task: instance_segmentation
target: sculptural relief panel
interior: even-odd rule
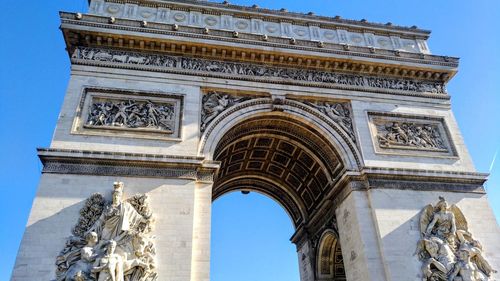
[[[483,253],[483,247],[480,242],[474,239],[473,235],[469,230],[468,223],[465,217],[459,208],[455,205],[449,206],[445,198],[440,197],[438,203],[434,206],[429,204],[422,211],[420,217],[420,224],[421,238],[418,243],[416,252],[415,253],[422,262],[422,271],[421,276],[423,281],[486,281],[491,280],[491,274],[498,272],[492,268]]]
[[[438,117],[418,116],[391,113],[375,112],[368,112],[369,123],[374,144],[375,152],[404,155],[425,156],[433,156],[456,157],[456,151],[451,139],[448,129],[443,118]]]
[[[99,193],[94,194],[89,197],[80,211],[80,217],[72,232],[73,236],[69,237],[64,248],[56,259],[56,281],[106,281],[110,280],[117,281],[157,281],[157,274],[156,253],[154,239],[151,235],[155,220],[153,213],[149,205],[149,197],[145,194],[137,194],[127,199],[123,198],[124,185],[120,182],[114,182],[111,202],[107,202],[103,195]]]
[[[241,97],[236,97],[230,94],[221,92],[211,91],[203,95],[202,101],[201,118],[201,122],[200,131],[204,132],[209,124],[220,114],[227,109],[237,104],[250,99],[251,97],[247,96]]]
[[[72,133],[79,134],[102,135],[160,139],[176,139],[180,138],[181,117],[183,101],[181,96],[159,93],[134,93],[120,90],[88,88],[84,90],[74,123]]]
[[[315,108],[325,115],[338,125],[347,133],[348,133],[352,140],[356,142],[355,134],[352,117],[352,113],[350,105],[348,102],[327,102],[318,101],[314,102],[306,102],[304,103]]]

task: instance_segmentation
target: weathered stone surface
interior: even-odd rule
[[[487,201],[483,186],[487,175],[476,172],[453,115],[445,86],[457,67],[458,59],[430,55],[426,42],[428,32],[422,30],[208,2],[167,0],[148,3],[91,0],[90,15],[62,13],[62,28],[72,63],[70,81],[50,147],[38,151],[44,168],[11,280],[16,281],[64,280],[66,276],[88,275],[88,268],[106,268],[105,249],[109,260],[119,259],[121,243],[99,245],[99,241],[108,239],[94,226],[105,213],[112,198],[105,192],[115,181],[124,182],[127,201],[140,213],[143,207],[138,202],[147,197],[155,214],[155,227],[145,234],[155,249],[155,262],[149,261],[149,280],[192,281],[209,281],[211,201],[235,190],[260,192],[276,200],[290,216],[296,230],[291,240],[296,244],[302,281],[324,281],[344,278],[349,281],[422,280],[428,277],[415,253],[415,245],[430,235],[446,241],[449,235],[430,225],[439,212],[426,206],[441,195],[452,205],[455,218],[466,218],[466,225],[457,223],[453,253],[463,253],[446,273],[466,280],[467,267],[473,264],[492,281],[499,275],[476,261],[481,257],[494,269],[500,268],[500,232]],[[468,247],[476,253],[470,263],[461,248],[472,245],[477,238],[483,247]],[[124,272],[125,281],[133,281],[144,275],[136,261],[137,276]],[[431,253],[424,240],[422,259],[428,263]],[[436,268],[434,262],[429,271],[442,279]],[[423,208],[428,209],[426,220],[420,215]],[[444,225],[445,219],[438,219],[433,225]]]

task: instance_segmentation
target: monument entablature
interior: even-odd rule
[[[387,82],[374,81],[363,84],[377,88],[379,84],[390,84],[390,90],[426,93],[431,97],[446,98],[446,96],[432,95],[446,92],[445,83],[455,74],[458,60],[453,58],[411,53],[403,51],[388,51],[371,47],[352,46],[348,44],[319,44],[308,41],[292,40],[280,38],[263,40],[262,36],[241,36],[229,31],[212,32],[205,28],[188,28],[184,29],[176,25],[147,23],[145,27],[143,21],[119,20],[109,24],[109,18],[93,16],[62,13],[62,28],[65,35],[70,55],[75,56],[74,52],[79,48],[85,47],[118,49],[123,51],[142,52],[146,51],[154,54],[163,54],[193,58],[205,59],[213,68],[197,67],[216,76],[225,73],[220,69],[232,67],[231,62],[260,66],[261,70],[245,76],[266,76],[262,66],[280,68],[303,69],[311,72],[349,74],[365,75],[367,79],[371,77],[387,77]],[[97,59],[102,62],[111,61],[118,64],[125,64],[129,63],[122,53],[121,57],[111,58],[101,57]],[[139,61],[135,60],[130,63],[140,66],[162,66],[145,58]],[[303,83],[314,82],[319,79],[313,75],[303,74],[303,78],[293,80],[304,80]],[[131,33],[124,36],[121,31],[128,25]],[[88,31],[87,25],[95,26],[95,31]],[[143,32],[151,32],[153,36],[143,37]],[[290,73],[286,76],[277,78],[290,78]],[[417,82],[424,86],[412,85]],[[223,61],[218,63],[211,63],[211,61]],[[274,75],[267,75],[271,79]],[[249,49],[249,44],[254,46]]]
[[[292,29],[293,25],[323,27],[324,29],[319,29],[320,33],[326,31],[325,29],[336,30],[340,29],[361,32],[367,32],[379,35],[398,36],[402,38],[428,40],[430,31],[417,28],[416,26],[409,27],[397,26],[390,23],[383,24],[369,22],[364,19],[359,21],[347,19],[343,19],[339,16],[331,17],[302,13],[290,12],[285,9],[273,10],[255,6],[248,7],[232,4],[227,1],[220,3],[206,1],[146,0],[134,1],[112,0],[90,0],[90,14],[115,15],[119,17],[164,22],[174,21],[195,26],[214,26],[224,29],[236,28],[257,33],[272,33],[286,37],[290,37],[292,31],[298,36],[307,37],[312,40],[322,35],[303,30],[290,30],[277,26],[275,31],[269,23],[280,23],[291,24]],[[322,34],[326,39],[335,40],[335,34],[329,37],[330,33]],[[389,44],[378,43],[383,46],[389,46]],[[216,17],[222,15],[222,20]]]
[[[295,230],[290,240],[296,245],[301,281],[496,281],[500,264],[500,231],[487,200],[484,185],[488,175],[476,171],[451,109],[451,100],[445,86],[457,71],[459,59],[431,54],[427,42],[430,32],[422,29],[319,16],[222,3],[187,0],[90,0],[88,14],[60,12],[61,26],[71,64],[70,80],[50,147],[37,149],[43,167],[40,183],[12,276],[12,281],[210,281],[211,203],[232,191],[264,193],[285,209]]]

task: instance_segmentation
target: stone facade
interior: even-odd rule
[[[421,260],[414,252],[422,237],[420,226],[421,210],[441,196],[461,210],[475,239],[481,242],[481,254],[494,270],[500,268],[500,232],[487,201],[483,186],[487,175],[475,171],[452,112],[446,84],[456,72],[458,59],[430,54],[426,41],[430,33],[425,30],[318,16],[200,1],[113,1],[91,0],[89,14],[61,13],[62,28],[72,66],[68,88],[50,147],[37,151],[44,167],[39,186],[11,279],[15,281],[55,280],[58,257],[80,216],[79,212],[91,194],[102,193],[108,202],[112,199],[108,189],[115,182],[124,182],[126,198],[138,193],[147,195],[157,220],[151,233],[155,238],[157,281],[206,281],[210,279],[210,221],[212,200],[234,190],[262,192],[279,202],[291,217],[296,231],[291,240],[297,245],[301,281],[425,280]],[[499,275],[491,270],[490,276],[471,280],[495,280]],[[464,280],[466,272],[459,270],[458,276]]]

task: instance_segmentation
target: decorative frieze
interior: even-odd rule
[[[204,95],[202,99],[201,124],[200,131],[204,132],[207,127],[217,116],[228,108],[234,105],[250,99],[252,97],[235,97],[230,94],[212,91]]]
[[[399,50],[407,52],[430,54],[428,48],[423,49],[418,47],[417,38],[425,43],[429,33],[423,30],[377,25],[375,29],[370,30],[373,24],[351,21],[352,28],[347,27],[345,22],[338,26],[334,23],[346,20],[330,19],[330,25],[325,25],[325,17],[321,17],[321,23],[312,24],[315,17],[309,14],[307,18],[300,21],[296,12],[285,21],[280,18],[269,18],[270,14],[263,18],[261,16],[257,17],[253,14],[244,14],[231,12],[226,4],[222,11],[219,7],[208,7],[211,3],[205,4],[201,11],[187,11],[182,7],[177,7],[171,3],[167,7],[156,7],[151,4],[146,6],[133,4],[128,4],[123,1],[108,2],[103,0],[92,0],[90,6],[89,13],[94,15],[160,23],[165,24],[175,24],[188,27],[206,27],[213,30],[231,30],[236,32],[286,38],[294,38],[300,40],[306,40],[339,44],[347,44],[355,46],[371,47],[389,50]],[[379,33],[376,40],[366,39],[366,33]],[[269,13],[270,10],[254,9],[256,11]],[[387,30],[381,34],[381,28]],[[239,6],[230,5],[233,9]],[[247,7],[238,7],[247,10]],[[299,22],[292,22],[297,19]],[[399,37],[407,37],[403,39]]]
[[[160,154],[144,154],[109,152],[100,151],[55,149],[38,149],[40,158],[43,164],[43,173],[60,174],[92,175],[101,176],[127,176],[157,178],[163,178],[195,180],[199,182],[212,182],[214,175],[219,167],[218,163],[208,162],[201,157],[181,156],[175,156]]]
[[[455,151],[450,139],[447,129],[442,118],[438,118],[402,115],[389,113],[383,113],[369,112],[370,124],[375,145],[376,152],[414,153],[415,156],[430,155],[442,155],[455,156]]]
[[[102,65],[107,66],[142,69],[158,71],[185,73],[196,73],[218,77],[231,78],[238,77],[238,79],[290,84],[311,85],[347,89],[356,89],[364,91],[388,91],[392,93],[422,93],[443,95],[447,94],[443,82],[429,82],[409,79],[381,77],[321,71],[299,68],[274,67],[265,65],[245,63],[239,63],[165,55],[130,52],[111,49],[85,48],[76,48],[72,56],[73,63]]]
[[[464,280],[471,281],[484,281],[493,280],[489,277],[497,271],[493,269],[484,256],[483,247],[479,241],[475,240],[472,234],[469,230],[468,223],[464,215],[456,205],[449,206],[447,202],[443,197],[439,197],[439,202],[434,206],[430,204],[422,210],[420,218],[420,224],[421,238],[418,243],[416,253],[423,264],[422,269],[422,280],[427,281],[441,281]]]
[[[84,90],[73,128],[73,133],[81,134],[106,135],[146,138],[178,138],[180,133],[180,119],[182,108],[182,97],[169,94],[155,93],[140,93],[109,89],[97,89],[89,88]]]

